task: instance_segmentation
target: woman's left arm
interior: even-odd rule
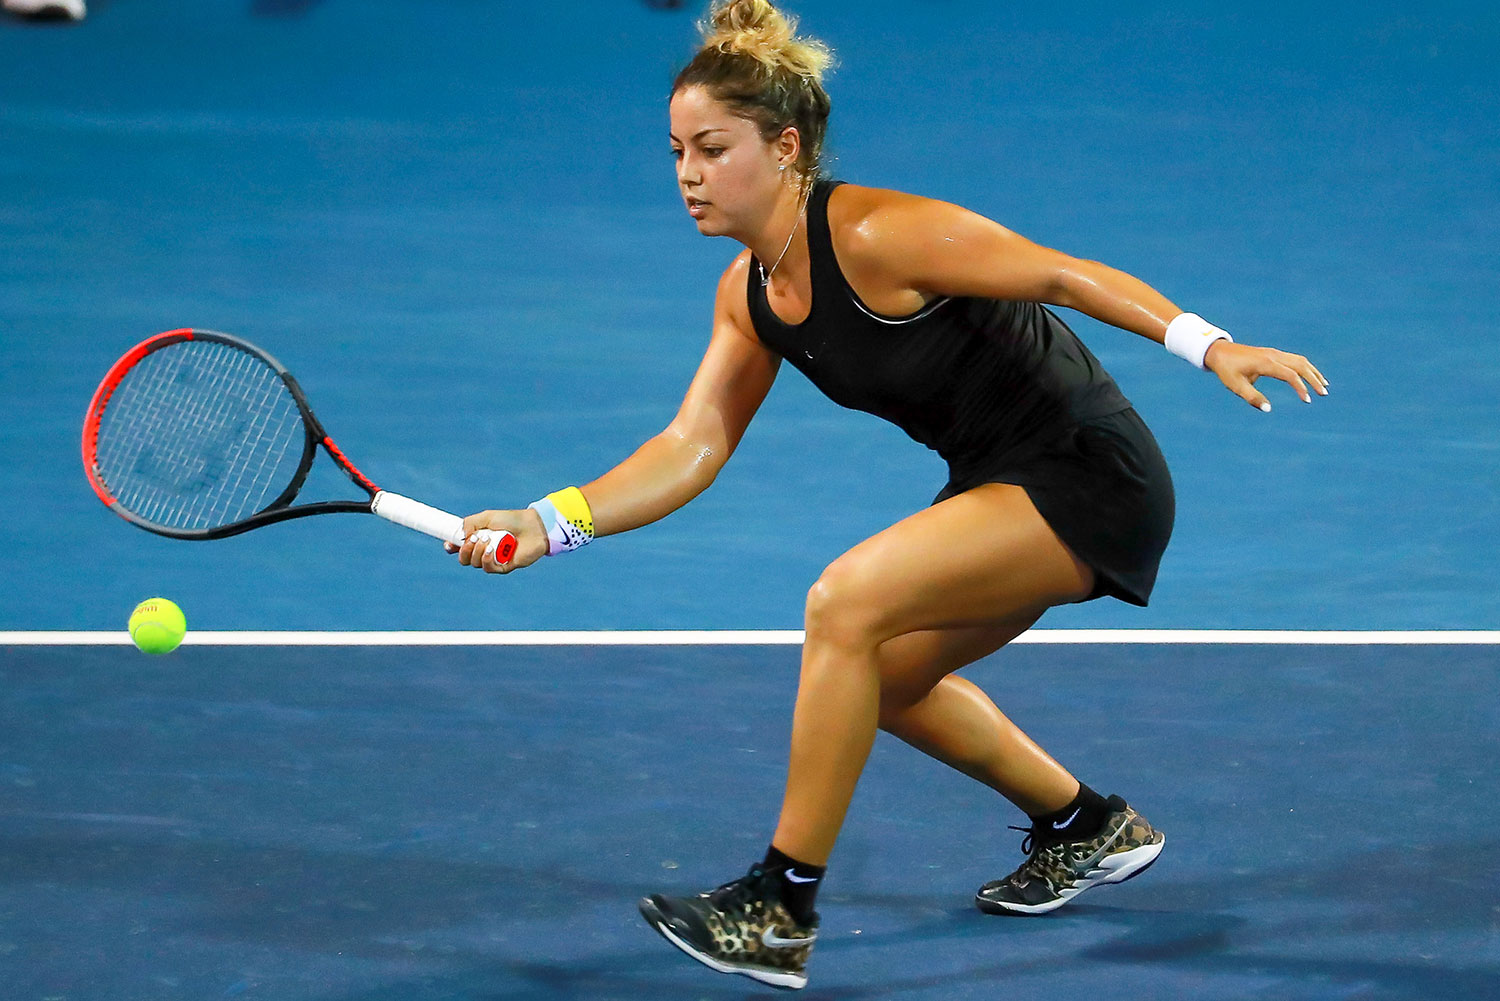
[[[1098,262],[1078,259],[1035,243],[978,214],[949,203],[894,192],[870,190],[840,242],[886,282],[935,296],[972,296],[1040,302],[1075,309],[1101,321],[1163,344],[1173,321],[1184,316],[1185,326],[1195,320],[1142,280]],[[1216,374],[1228,389],[1260,410],[1270,410],[1269,402],[1253,385],[1265,375],[1289,383],[1304,402],[1311,402],[1308,386],[1325,396],[1328,383],[1315,366],[1301,355],[1234,342],[1225,336],[1210,343],[1201,365]]]

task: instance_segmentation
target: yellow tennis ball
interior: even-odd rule
[[[185,614],[175,603],[165,598],[155,597],[143,601],[136,606],[129,618],[128,626],[131,637],[136,646],[145,653],[158,655],[169,653],[177,648],[184,638],[186,627]]]

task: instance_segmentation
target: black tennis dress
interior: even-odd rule
[[[754,261],[748,283],[748,307],[758,338],[801,371],[835,403],[887,419],[946,460],[950,479],[933,504],[989,481],[1020,485],[1065,544],[1094,570],[1098,584],[1090,598],[1109,595],[1146,606],[1174,521],[1175,503],[1170,474],[1154,438],[1107,372],[1063,321],[1040,304],[969,297],[938,298],[905,318],[883,316],[870,310],[847,283],[834,255],[827,217],[828,197],[843,182],[817,181],[806,208],[812,291],[811,312],[801,324],[785,324],[771,310]]]

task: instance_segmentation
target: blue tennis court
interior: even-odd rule
[[[703,890],[762,852],[781,792],[798,653],[790,644],[433,646],[423,631],[796,630],[820,570],[854,544],[928,504],[946,477],[941,461],[877,419],[836,408],[788,367],[715,487],[670,519],[503,580],[460,570],[432,542],[369,518],[311,519],[204,546],[137,532],[101,507],[80,470],[78,432],[94,386],[120,352],[157,331],[186,326],[225,330],[264,346],[296,373],[333,437],[381,484],[459,513],[517,505],[602,473],[669,422],[708,340],[714,283],[738,246],[697,237],[673,186],[665,102],[673,72],[692,56],[698,8],[609,0],[560,7],[470,0],[95,0],[80,25],[0,23],[0,491],[11,499],[0,539],[0,993],[22,999],[741,997],[760,992],[669,951],[634,913],[641,893]],[[1170,840],[1152,873],[1038,920],[981,916],[971,894],[1019,862],[1018,811],[882,736],[832,864],[809,997],[958,1000],[1120,990],[1159,996],[1361,999],[1489,997],[1500,983],[1495,777],[1500,569],[1500,314],[1492,291],[1500,228],[1500,14],[1480,3],[1241,4],[1194,11],[1159,2],[1054,6],[787,0],[805,28],[834,47],[833,175],[960,202],[1044,244],[1126,269],[1245,340],[1308,354],[1333,390],[1307,408],[1281,387],[1263,416],[1150,343],[1068,315],[1159,438],[1176,480],[1179,519],[1150,609],[1105,600],[1051,611],[1043,629],[1421,631],[1429,643],[1044,643],[1003,650],[968,673],[1081,778],[1136,803]],[[93,641],[119,635],[135,602],[159,593],[184,606],[192,633],[412,631],[408,646],[193,643],[162,660]]]
[[[0,969],[15,998],[732,998],[765,991],[708,973],[661,943],[635,914],[634,899],[648,892],[705,889],[760,856],[783,784],[796,647],[334,647],[194,647],[157,661],[123,648],[8,647],[0,654],[3,784],[0,788]],[[974,889],[1019,861],[1018,812],[989,792],[882,735],[856,798],[822,900],[823,940],[810,965],[812,998],[1040,998],[1123,985],[1144,996],[1413,999],[1490,997],[1500,972],[1494,888],[1500,881],[1490,790],[1500,742],[1492,647],[1106,645],[1015,646],[967,672],[1045,745],[1068,748],[1068,765],[1100,788],[1125,794],[1168,834],[1168,848],[1150,874],[1041,918],[986,917],[971,905]]]
[[[702,889],[724,877],[723,864],[759,858],[783,780],[796,647],[187,648],[162,661],[117,648],[8,648],[3,655],[2,950],[10,996],[356,998],[726,998],[758,992],[666,950],[634,913],[633,900],[649,891]],[[1500,719],[1494,699],[1494,647],[1016,646],[968,672],[1045,744],[1068,747],[1073,770],[1139,803],[1170,840],[1151,876],[1099,891],[1047,918],[988,917],[971,905],[975,887],[1018,861],[1017,811],[991,793],[882,736],[857,795],[823,899],[823,941],[812,960],[810,995],[837,998],[1039,997],[1126,984],[1148,996],[1331,998],[1483,998],[1500,976],[1494,891],[1500,876],[1491,799]]]

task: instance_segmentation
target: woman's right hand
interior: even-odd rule
[[[1204,367],[1217,375],[1228,389],[1262,412],[1271,412],[1271,403],[1254,387],[1258,377],[1267,376],[1286,382],[1306,404],[1311,402],[1310,385],[1319,395],[1328,396],[1328,381],[1306,357],[1278,350],[1220,339],[1212,343],[1204,357]]]
[[[532,508],[521,510],[490,510],[471,515],[464,519],[463,529],[466,540],[459,548],[445,542],[446,551],[457,554],[461,565],[477,567],[487,572],[503,574],[529,566],[547,554],[550,546],[548,536],[540,515]],[[508,563],[499,564],[486,554],[487,545],[473,541],[473,535],[482,529],[505,531],[511,533],[517,541],[516,553]]]

